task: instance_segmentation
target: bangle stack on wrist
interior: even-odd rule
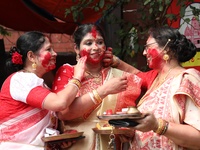
[[[168,128],[168,124],[170,124],[168,122],[160,118],[158,120],[158,127],[154,132],[160,135],[164,135],[166,132]]]
[[[71,84],[77,87],[78,91],[80,89],[81,85],[81,81],[76,78],[72,78],[68,83],[69,84]]]
[[[113,55],[113,64],[112,62],[111,67],[117,68],[119,66],[120,62],[120,60],[117,56]]]
[[[89,92],[89,95],[92,100],[95,104],[100,104],[102,101],[102,99],[98,93],[97,90],[93,90],[92,92]]]

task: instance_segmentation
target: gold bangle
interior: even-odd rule
[[[164,135],[168,129],[169,122],[166,122],[164,129],[161,134],[162,135]]]
[[[68,82],[71,83],[72,83],[78,86],[79,90],[81,86],[81,83],[78,79],[74,78],[73,78]]]
[[[89,92],[89,95],[94,104],[98,104],[98,103],[94,97],[94,94],[91,92]]]
[[[73,76],[73,79],[75,79],[79,81],[81,84],[81,81],[77,78]]]
[[[97,104],[101,103],[102,101],[102,99],[98,93],[97,90],[93,90],[92,92],[94,96],[95,101],[96,99]]]
[[[116,56],[114,54],[113,59],[113,64],[112,62],[111,67],[117,68],[118,67],[120,63],[120,59]]]
[[[160,118],[156,120],[158,120],[158,129],[157,127],[156,131],[153,131],[156,133],[160,135],[165,134],[163,133],[165,129],[165,127],[167,122],[164,120]]]

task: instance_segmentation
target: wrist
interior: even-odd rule
[[[108,90],[106,90],[107,88],[106,84],[103,84],[103,85],[99,87],[96,89],[101,97],[102,97],[102,99],[106,97],[108,94]]]
[[[96,89],[95,89],[93,90],[91,91],[93,92],[89,92],[89,95],[94,104],[100,104],[102,102],[102,98],[101,97]]]
[[[164,135],[166,132],[168,128],[168,124],[169,124],[167,121],[160,118],[158,118],[157,121],[155,128],[153,130],[154,132],[160,135]]]
[[[68,84],[72,84],[76,86],[78,90],[80,89],[81,85],[81,81],[78,79],[73,77],[71,80],[69,80]]]
[[[111,63],[111,67],[116,68],[119,66],[120,62],[120,60],[117,56],[113,55],[113,62]]]
[[[81,77],[77,76],[73,76],[73,79],[75,79],[79,81],[80,83],[81,81]]]

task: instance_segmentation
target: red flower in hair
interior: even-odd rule
[[[18,52],[14,52],[12,55],[12,62],[15,64],[21,64],[19,65],[23,64],[22,59],[22,54],[21,56]]]

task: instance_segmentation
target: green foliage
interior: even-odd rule
[[[105,5],[105,1],[108,2],[114,3],[112,2],[115,0],[100,0],[97,2],[94,0],[73,0],[73,1],[75,5],[71,6],[71,7],[66,9],[65,12],[65,16],[70,15],[68,14],[72,14],[73,18],[75,22],[81,22],[84,18],[85,17],[83,13],[84,8],[85,9],[89,9],[93,10],[97,12],[104,9],[105,6],[105,10],[108,10],[111,5]]]
[[[195,8],[197,7],[190,6],[190,7],[192,10],[193,16],[194,14],[195,19],[199,21],[200,9]]]

